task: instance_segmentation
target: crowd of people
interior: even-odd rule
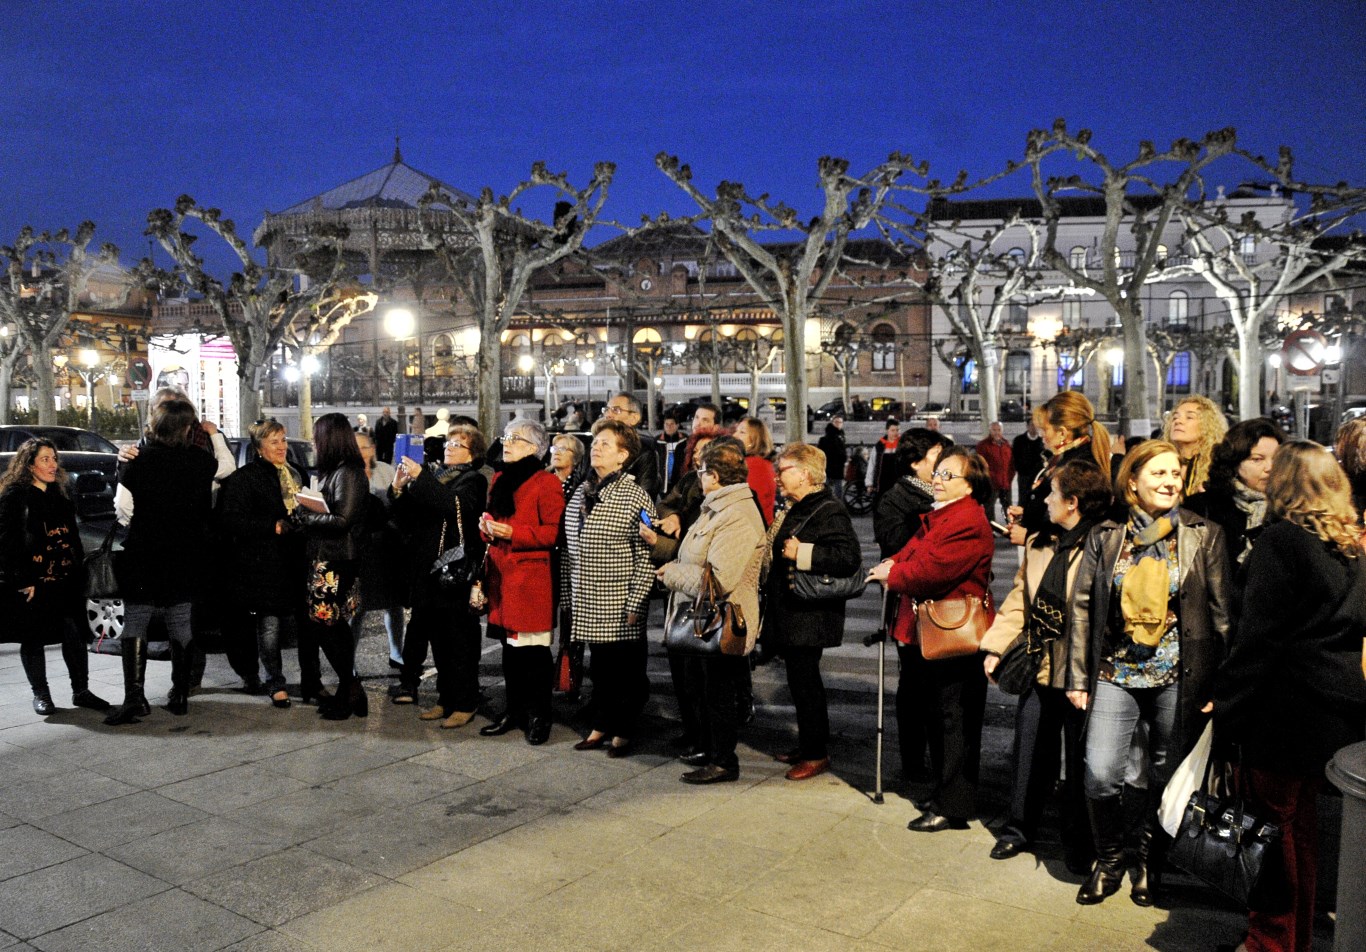
[[[76,705],[106,712],[106,724],[132,725],[151,713],[143,687],[148,627],[159,620],[171,640],[170,714],[186,715],[196,675],[193,617],[204,608],[210,573],[229,581],[221,608],[228,659],[248,690],[285,709],[298,699],[332,721],[367,716],[370,702],[354,666],[366,612],[381,613],[397,680],[387,698],[440,729],[462,729],[485,711],[484,737],[520,731],[532,746],[550,739],[553,693],[591,683],[587,732],[573,749],[629,758],[639,747],[646,701],[650,598],[662,592],[685,784],[731,783],[739,777],[738,736],[754,716],[754,652],[782,659],[796,715],[796,747],[773,754],[796,782],[830,770],[832,749],[821,657],[844,640],[846,603],[863,577],[886,587],[886,625],[900,661],[895,707],[902,776],[920,811],[908,828],[925,834],[965,828],[975,815],[987,684],[1020,645],[1032,660],[1016,712],[1009,814],[990,853],[1000,861],[1034,849],[1055,792],[1067,865],[1084,877],[1076,902],[1100,904],[1131,876],[1130,899],[1141,906],[1158,902],[1169,837],[1156,819],[1162,789],[1212,718],[1218,752],[1281,835],[1284,861],[1251,900],[1245,949],[1309,949],[1316,865],[1316,798],[1326,760],[1366,728],[1366,576],[1360,508],[1366,495],[1366,420],[1345,425],[1334,449],[1287,438],[1269,418],[1228,423],[1207,398],[1182,399],[1158,436],[1141,442],[1112,440],[1084,395],[1065,391],[1037,408],[1012,444],[996,422],[973,449],[934,428],[887,426],[867,478],[877,497],[873,531],[883,559],[865,574],[853,521],[834,490],[846,471],[842,420],[833,420],[818,444],[776,445],[760,417],[723,427],[715,405],[698,404],[686,433],[672,416],[658,440],[640,431],[641,405],[629,392],[613,395],[587,443],[516,417],[491,442],[471,418],[449,417],[423,459],[393,455],[394,424],[386,410],[374,428],[331,412],[315,422],[316,474],[309,480],[289,463],[284,426],[268,420],[251,428],[252,462],[224,473],[217,435],[182,394],[158,392],[144,441],[124,452],[118,512],[129,531],[115,568],[128,616],[122,639],[124,698],[116,708],[92,693],[78,621],[84,589],[83,549],[56,448],[39,438],[23,445],[0,481],[0,585],[38,714],[54,712],[43,648],[60,643]],[[979,627],[980,645],[941,652],[939,606],[959,606]],[[489,713],[478,672],[484,638],[500,643],[504,706]],[[990,593],[997,534],[1019,547],[1019,573],[999,607]],[[300,682],[291,693],[280,650],[289,630],[296,636]],[[428,655],[435,670],[435,697],[421,704]],[[321,658],[331,666],[336,688],[324,686]]]

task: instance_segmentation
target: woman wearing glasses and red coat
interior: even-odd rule
[[[986,462],[957,446],[944,451],[932,476],[934,508],[926,514],[916,534],[895,556],[876,565],[869,577],[886,585],[890,593],[899,596],[891,635],[902,644],[917,644],[915,602],[969,596],[981,599],[987,626],[994,616],[988,587],[995,542],[983,507],[992,490]],[[986,687],[986,681],[979,653],[927,661],[918,651],[902,655],[920,670],[901,672],[929,688],[918,695],[930,753],[933,789],[919,816],[907,828],[921,833],[965,828],[974,812]]]

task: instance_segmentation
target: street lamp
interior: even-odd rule
[[[403,374],[406,368],[406,349],[404,342],[414,336],[416,328],[416,320],[414,314],[407,308],[395,307],[388,310],[383,319],[384,331],[397,343],[397,352],[393,365],[391,374],[398,421],[406,430],[407,424],[402,392]]]
[[[95,382],[101,376],[96,371],[99,361],[99,353],[92,348],[83,348],[78,352],[79,367],[78,372],[86,384],[87,392],[87,407],[88,427],[94,430],[94,408],[93,387]]]

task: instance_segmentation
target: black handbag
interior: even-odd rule
[[[456,497],[456,522],[458,534],[458,543],[447,550],[444,545],[448,519],[443,519],[437,557],[430,570],[436,576],[438,584],[442,589],[449,592],[461,590],[469,586],[479,574],[481,563],[466,557],[466,551],[460,505],[458,497]]]
[[[1001,656],[992,676],[999,688],[1005,693],[1017,696],[1024,694],[1032,686],[1036,684],[1043,657],[1043,645],[1030,638],[1027,631],[1014,641]]]
[[[846,576],[834,576],[793,567],[789,573],[789,588],[796,597],[803,600],[833,600],[846,601],[860,596],[867,587],[867,573],[861,564],[853,574]],[[791,531],[788,537],[795,536],[819,512],[826,507],[822,505],[811,512],[798,528]]]
[[[1277,825],[1261,821],[1248,810],[1245,797],[1234,789],[1221,798],[1210,790],[1211,766],[1215,759],[1212,755],[1207,761],[1203,779],[1199,789],[1192,793],[1168,855],[1171,862],[1245,907],[1261,875],[1267,852],[1280,839],[1281,831]]]
[[[703,569],[701,589],[692,603],[678,606],[666,627],[665,642],[667,650],[687,654],[703,654],[744,655],[746,646],[747,625],[740,607],[727,600],[719,591],[709,563]]]
[[[111,526],[102,544],[96,549],[86,554],[84,564],[86,574],[84,592],[84,598],[104,600],[119,598],[119,587],[115,572],[113,546],[114,537],[120,525],[116,519]]]

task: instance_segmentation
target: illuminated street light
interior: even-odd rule
[[[1109,364],[1116,367],[1122,364],[1124,360],[1124,351],[1122,347],[1118,346],[1113,346],[1106,351],[1106,359]]]
[[[298,366],[290,365],[283,368],[282,375],[285,380],[290,383],[297,383],[301,376]]]
[[[386,334],[397,340],[402,340],[412,337],[415,331],[416,321],[412,312],[405,308],[392,308],[384,315],[384,327]]]
[[[301,371],[311,376],[317,373],[320,368],[320,363],[317,357],[312,354],[307,354],[302,357],[301,364]]]
[[[1274,369],[1280,369],[1282,362],[1282,356],[1278,353],[1272,353],[1267,358],[1267,362],[1270,367]]]
[[[524,374],[528,374],[534,369],[535,363],[531,354],[527,353],[523,353],[518,357],[517,366],[520,372]]]

